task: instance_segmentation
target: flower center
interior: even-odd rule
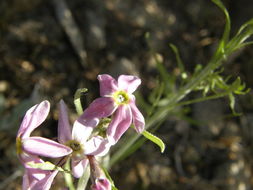
[[[73,154],[79,156],[81,156],[83,154],[84,150],[83,145],[78,142],[79,141],[73,140],[71,140],[67,142],[66,145],[70,147],[73,151]]]
[[[117,91],[113,94],[113,98],[114,100],[118,105],[127,104],[129,103],[129,95],[124,91]]]

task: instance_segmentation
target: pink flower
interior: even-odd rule
[[[58,140],[60,143],[68,145],[72,150],[72,159],[71,159],[73,175],[78,178],[81,177],[84,171],[88,164],[87,155],[99,156],[103,156],[109,151],[110,145],[107,140],[100,136],[96,136],[90,137],[92,132],[94,128],[86,126],[80,123],[77,119],[74,123],[72,131],[70,126],[67,111],[67,107],[62,99],[60,102],[60,110],[58,128]],[[87,123],[89,120],[87,117]]]
[[[80,117],[79,121],[88,125],[92,127],[98,123],[100,118],[107,117],[111,116],[113,114],[112,120],[107,130],[107,136],[109,140],[112,145],[116,143],[129,127],[133,123],[135,130],[140,134],[144,129],[145,124],[144,117],[136,106],[135,101],[135,96],[132,94],[137,88],[141,83],[141,80],[137,77],[129,75],[120,75],[117,81],[109,75],[104,74],[97,77],[100,83],[100,94],[102,97],[97,99],[93,101],[89,107],[85,110],[83,116]],[[88,123],[84,118],[91,118]]]
[[[69,147],[60,144],[54,141],[45,138],[39,137],[30,137],[30,135],[34,129],[36,129],[46,118],[49,112],[50,106],[49,101],[44,101],[34,106],[27,111],[22,122],[17,135],[16,141],[17,153],[20,160],[25,168],[25,174],[23,178],[23,189],[26,190],[28,189],[33,190],[47,190],[50,188],[54,178],[59,171],[46,171],[39,169],[31,168],[28,163],[43,163],[44,161],[39,158],[38,155],[52,157],[60,157],[65,156],[71,153],[73,151]]]
[[[23,154],[29,154],[55,158],[65,156],[71,153],[73,151],[68,147],[48,139],[36,136],[30,137],[30,135],[34,129],[36,129],[46,118],[49,112],[50,107],[50,103],[48,101],[44,101],[34,106],[27,111],[22,122],[18,132],[16,140],[17,150],[18,155],[22,157]]]

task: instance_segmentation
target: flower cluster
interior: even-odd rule
[[[42,164],[46,162],[40,157],[55,158],[60,158],[60,161],[55,165],[60,167],[64,165],[69,158],[71,161],[71,169],[72,175],[76,178],[80,178],[83,174],[87,166],[90,166],[92,186],[92,190],[100,190],[98,189],[110,190],[111,186],[110,182],[106,177],[96,160],[95,157],[100,156],[105,156],[109,151],[111,146],[115,145],[132,123],[136,131],[140,134],[144,129],[145,122],[142,115],[135,104],[135,98],[133,94],[142,81],[137,77],[128,75],[120,75],[117,81],[109,75],[105,74],[97,76],[100,83],[100,93],[101,97],[94,100],[84,111],[82,115],[76,119],[71,127],[68,117],[68,111],[66,105],[63,100],[60,101],[59,106],[58,137],[58,142],[46,138],[30,135],[37,127],[41,125],[48,115],[50,108],[50,103],[46,100],[34,106],[27,111],[22,122],[16,138],[16,144],[18,157],[25,168],[25,173],[23,177],[23,190],[49,190],[55,177],[59,171],[56,169],[48,170],[32,167],[32,164]]]

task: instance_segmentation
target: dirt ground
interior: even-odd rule
[[[212,55],[224,29],[224,15],[211,1],[195,0],[179,0],[175,1],[167,0],[142,0],[138,1],[128,0],[109,0],[105,1],[93,0],[78,0],[66,1],[67,5],[61,0],[0,0],[0,143],[0,189],[21,189],[22,173],[22,167],[16,156],[15,147],[15,137],[25,110],[33,104],[45,99],[49,100],[52,105],[50,116],[37,133],[49,137],[56,137],[57,102],[63,98],[70,108],[72,118],[76,117],[73,104],[73,96],[77,88],[85,87],[89,90],[84,103],[86,105],[99,95],[98,83],[96,78],[98,74],[107,73],[116,77],[121,74],[129,74],[138,75],[142,80],[142,85],[139,91],[143,94],[149,93],[152,89],[158,74],[150,53],[151,49],[163,56],[165,65],[169,72],[174,72],[177,66],[175,56],[169,47],[169,43],[175,44],[179,50],[187,70],[192,71],[196,64],[206,64]],[[157,131],[156,135],[162,138],[167,146],[165,153],[161,154],[156,146],[149,142],[145,143],[142,148],[125,160],[114,166],[110,172],[119,190],[149,190],[153,189],[166,190],[248,190],[253,189],[253,164],[252,160],[253,152],[253,100],[252,90],[248,95],[237,97],[236,109],[243,114],[239,117],[231,117],[231,111],[226,99],[215,100],[191,105],[187,118],[173,115],[168,118]],[[224,75],[240,76],[250,89],[253,85],[253,51],[252,46],[239,51],[228,60],[224,66]],[[232,24],[232,35],[245,22],[252,17],[253,1],[249,0],[236,1],[232,0],[223,0],[231,16]],[[144,37],[147,32],[150,36],[148,40]],[[60,189],[56,183],[52,189]],[[191,93],[192,97],[199,95]]]

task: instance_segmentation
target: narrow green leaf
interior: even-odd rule
[[[240,116],[241,114],[242,113],[237,113],[235,110],[235,98],[233,94],[234,93],[230,93],[228,96],[230,101],[230,107],[234,116]]]
[[[184,65],[179,54],[178,48],[173,44],[171,42],[169,45],[172,50],[174,53],[175,54],[177,63],[181,73],[184,73],[185,70]]]
[[[52,170],[65,171],[64,169],[60,167],[55,165],[52,163],[48,161],[47,161],[43,163],[38,163],[30,162],[26,163],[33,168],[44,170]]]
[[[225,57],[226,59],[227,54],[226,53],[226,48],[225,48],[227,43],[229,40],[230,33],[231,27],[231,23],[228,11],[227,10],[223,4],[220,0],[212,0],[212,2],[216,4],[223,12],[225,16],[226,22],[225,27],[222,38],[220,41],[219,45],[215,53],[215,56],[213,57],[217,57],[220,53],[224,59]]]
[[[225,16],[226,22],[225,29],[223,35],[222,40],[225,44],[224,45],[226,44],[229,39],[230,31],[231,27],[231,23],[229,14],[226,8],[220,0],[212,0],[223,12]]]
[[[159,146],[161,150],[161,153],[163,153],[165,149],[165,145],[162,140],[158,137],[145,130],[142,132],[142,135],[146,138]]]
[[[235,99],[235,98],[233,94],[231,93],[227,96],[229,96],[230,103],[230,107],[233,111],[234,113]]]
[[[81,88],[83,89],[78,89],[75,93],[74,98],[74,102],[76,110],[79,116],[80,115],[83,113],[82,103],[81,105],[81,96],[89,91],[88,90],[87,88]]]
[[[253,26],[253,18],[251,19],[247,22],[241,26],[237,34],[238,36],[241,32],[242,33],[243,30],[246,30],[244,29],[250,26]]]

